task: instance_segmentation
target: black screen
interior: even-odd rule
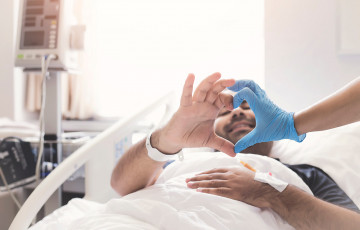
[[[26,31],[24,35],[24,46],[44,46],[44,31]]]

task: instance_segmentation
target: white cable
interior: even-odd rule
[[[40,127],[39,148],[37,161],[36,165],[36,169],[35,174],[37,182],[38,181],[40,180],[40,169],[41,159],[43,154],[44,142],[44,125],[45,121],[44,120],[44,116],[46,97],[46,80],[48,68],[50,64],[51,59],[53,59],[56,57],[53,55],[49,55],[48,57],[44,56],[43,55],[41,64],[42,72],[42,81],[41,102],[41,107],[39,119]],[[18,209],[22,208],[20,203],[9,186],[7,182],[6,178],[1,167],[0,168],[0,176],[6,188],[14,202],[18,208]],[[35,219],[32,221],[33,225],[36,221],[36,219]]]
[[[48,69],[51,59],[53,59],[56,57],[53,55],[47,55],[49,56],[44,55],[41,60],[42,78],[41,99],[41,106],[39,118],[40,133],[39,140],[39,147],[37,160],[36,165],[36,169],[35,173],[36,181],[39,182],[41,177],[40,173],[40,169],[41,161],[44,149],[44,147],[45,121],[44,117],[46,98],[46,80]]]
[[[43,123],[43,117],[45,105],[46,91],[46,80],[45,64],[46,56],[43,56],[41,60],[42,77],[41,100],[41,106],[39,118],[40,133],[39,140],[39,144],[38,155],[37,160],[35,173],[36,181],[39,181],[40,179],[40,167],[41,159],[43,151],[44,130]]]
[[[17,205],[18,209],[22,208],[21,207],[21,204],[20,203],[17,199],[13,193],[13,192],[9,186],[3,172],[2,168],[0,166],[0,175],[4,184],[6,187],[11,197],[16,205]]]

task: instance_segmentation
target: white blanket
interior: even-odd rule
[[[334,129],[321,132],[309,133],[306,138],[301,144],[294,141],[286,140],[275,142],[270,155],[275,158],[279,158],[283,163],[294,164],[309,164],[320,168],[325,171],[354,202],[360,208],[360,169],[359,165],[360,161],[360,122],[356,123]]]
[[[240,159],[251,165],[258,171],[271,172],[275,177],[294,185],[311,194],[309,189],[297,175],[277,161],[267,157],[248,154],[238,154],[236,158],[231,158],[222,153],[207,152],[209,153],[186,153],[184,162],[175,162],[166,168],[157,181],[155,185],[143,190],[130,194],[119,199],[113,199],[104,204],[78,199],[74,199],[67,205],[59,209],[31,228],[31,230],[54,229],[150,229],[193,230],[197,229],[294,229],[270,210],[262,210],[242,202],[218,196],[197,192],[186,187],[185,179],[197,173],[214,168],[227,167],[244,167],[239,163]]]

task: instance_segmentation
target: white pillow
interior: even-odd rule
[[[31,123],[18,121],[13,121],[7,118],[4,118],[0,117],[0,139],[2,139],[6,137],[13,136],[21,138],[26,137],[30,137],[39,136],[39,128],[35,125]]]
[[[270,155],[275,158],[279,158],[283,163],[294,164],[309,164],[320,168],[328,174],[347,194],[355,203],[360,208],[360,121],[349,125],[330,130],[319,132],[309,133],[306,138],[301,144],[294,141],[287,140],[283,140],[275,142]]]

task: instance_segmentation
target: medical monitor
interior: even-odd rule
[[[20,0],[20,6],[18,26],[15,62],[15,65],[19,67],[36,68],[41,68],[41,58],[43,55],[54,54],[57,58],[50,63],[50,68],[54,68],[69,69],[76,68],[77,62],[77,52],[73,50],[70,43],[71,29],[76,23],[74,19],[72,7],[74,0]]]

